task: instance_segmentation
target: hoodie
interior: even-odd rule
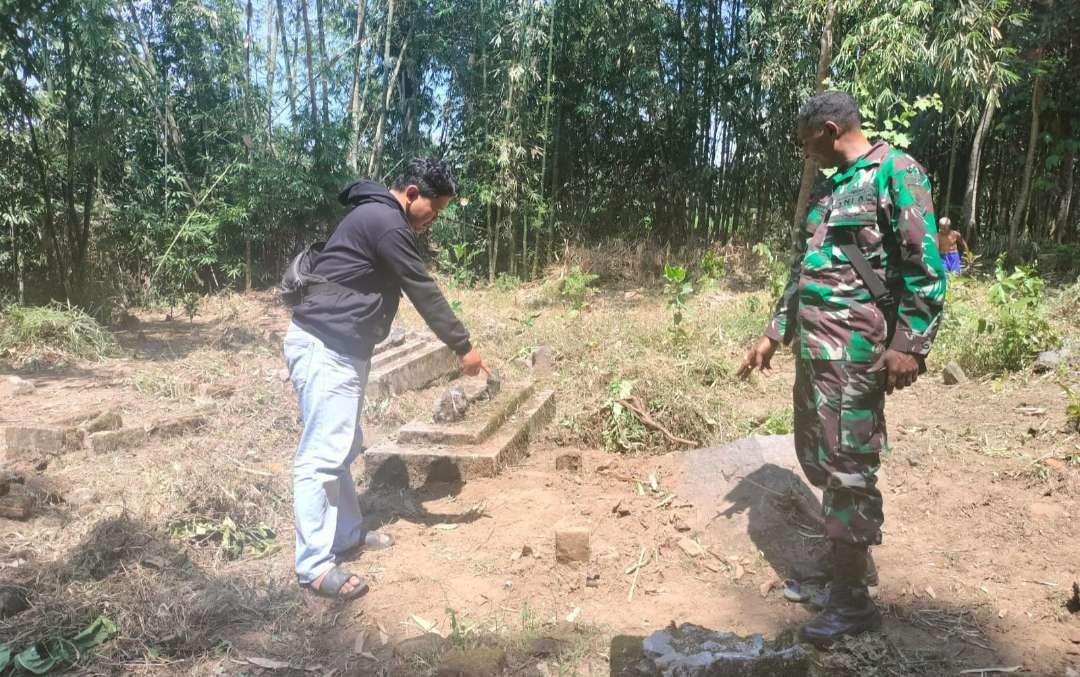
[[[403,209],[391,193],[375,182],[361,181],[346,187],[339,196],[339,201],[354,208],[334,230],[314,265],[312,273],[348,288],[349,292],[329,291],[311,294],[293,309],[293,320],[298,326],[322,340],[331,349],[350,356],[370,358],[375,345],[388,336],[403,291],[437,337],[462,356],[471,350],[468,332],[451,309],[421,258],[415,233],[410,227]]]

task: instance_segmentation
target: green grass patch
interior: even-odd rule
[[[76,358],[98,361],[117,353],[117,345],[112,335],[92,317],[81,309],[57,304],[46,306],[7,305],[0,313],[0,355],[12,356],[24,361]]]

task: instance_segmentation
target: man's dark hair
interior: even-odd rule
[[[402,173],[396,179],[393,184],[394,190],[403,191],[410,185],[416,185],[424,197],[433,198],[445,196],[452,196],[456,194],[456,183],[450,168],[446,162],[440,159],[429,157],[418,157],[410,161]]]
[[[826,91],[810,97],[800,108],[797,115],[797,124],[801,127],[811,129],[821,128],[828,120],[836,123],[842,130],[846,130],[860,127],[862,122],[857,103],[850,94],[840,91]]]

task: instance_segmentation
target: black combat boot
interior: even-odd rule
[[[868,547],[836,542],[834,553],[834,577],[824,610],[800,629],[803,639],[819,647],[828,647],[845,635],[855,635],[878,629],[881,624],[881,616],[869,594],[865,583],[868,563]]]

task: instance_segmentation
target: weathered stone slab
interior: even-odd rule
[[[459,360],[450,348],[431,337],[420,335],[410,337],[400,345],[386,349],[373,357],[366,393],[367,399],[383,399],[408,391],[422,388],[436,380],[456,373],[459,367]]]
[[[655,632],[641,640],[631,637],[617,637],[612,641],[611,674],[616,677],[804,677],[810,673],[810,650],[787,639],[768,642],[758,633],[745,638],[730,632],[718,632],[691,624],[673,625]]]
[[[554,391],[533,392],[529,386],[530,394],[490,437],[478,444],[467,442],[460,446],[423,443],[407,443],[401,439],[386,442],[370,449],[364,454],[365,478],[369,485],[418,487],[430,482],[458,482],[480,477],[495,477],[504,465],[518,461],[526,454],[529,441],[555,414]],[[459,435],[458,440],[473,438]]]
[[[556,560],[563,563],[572,562],[588,562],[590,555],[590,530],[586,527],[571,526],[558,528],[555,533],[556,555]]]
[[[22,461],[34,461],[44,456],[54,456],[82,448],[83,432],[74,427],[60,426],[26,425],[19,424],[5,426],[0,433],[0,465]]]
[[[672,492],[695,507],[683,517],[705,546],[715,545],[728,554],[760,552],[782,578],[798,577],[797,572],[811,569],[828,546],[821,527],[821,492],[809,483],[798,462],[792,436],[755,436],[718,447],[705,448],[684,452],[679,457],[682,481]]]
[[[444,424],[419,420],[411,422],[402,427],[398,434],[398,442],[405,444],[452,445],[475,445],[485,441],[512,415],[516,412],[519,406],[533,394],[534,387],[532,383],[524,384],[507,384],[492,401],[490,414],[482,420]]]
[[[88,443],[90,448],[94,453],[101,454],[110,453],[139,446],[147,441],[148,435],[144,428],[125,428],[117,430],[110,430],[93,433],[88,436]]]
[[[153,423],[147,428],[147,434],[158,437],[171,437],[193,432],[203,427],[207,424],[207,419],[205,415],[201,414],[188,414],[160,420]]]

